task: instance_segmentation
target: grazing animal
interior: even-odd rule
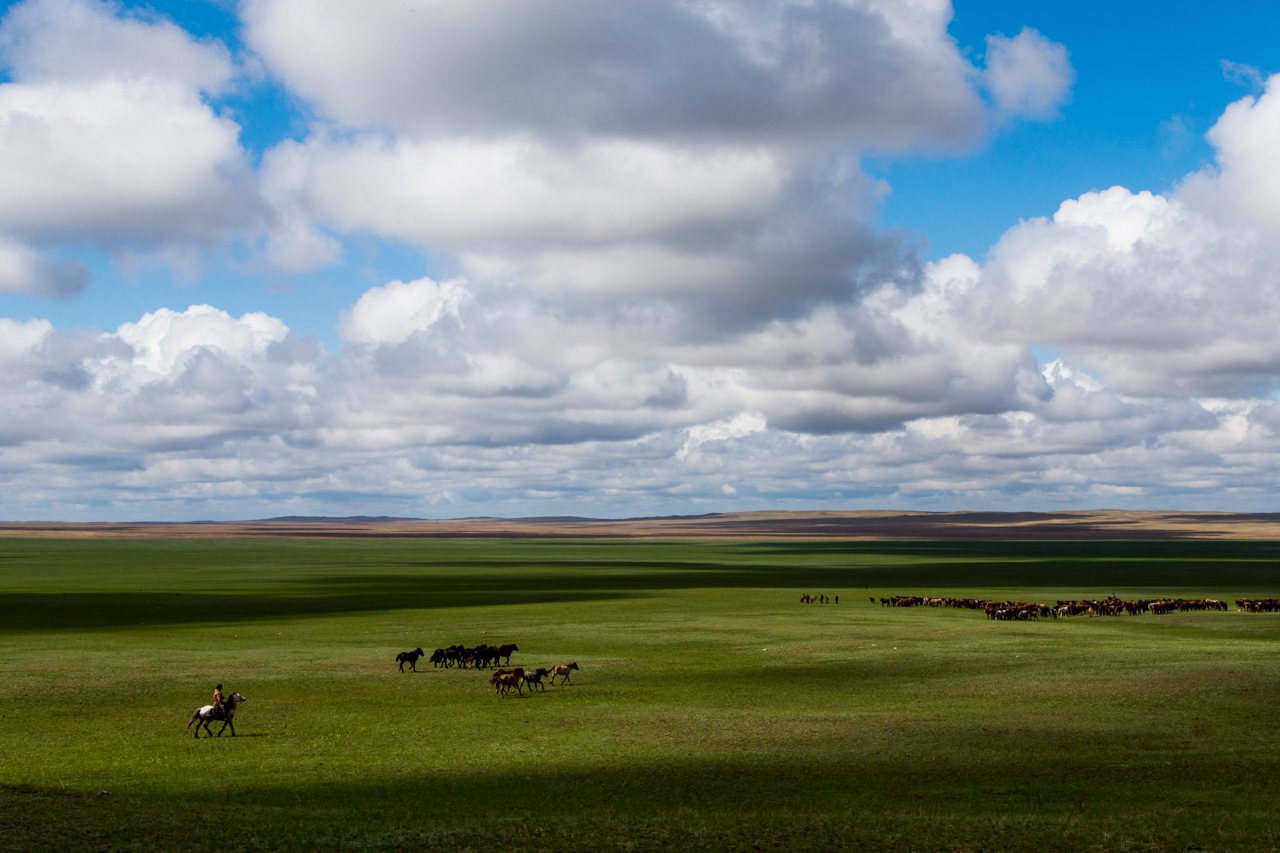
[[[219,737],[225,729],[230,726],[233,738],[236,734],[233,721],[238,704],[247,700],[244,696],[238,693],[232,693],[230,697],[225,700],[221,711],[214,705],[207,705],[197,709],[193,713],[185,729],[190,730],[193,723],[197,724],[194,735],[197,739],[202,725],[211,737],[213,734],[209,728],[209,721],[223,720],[223,726],[217,734]]]
[[[503,658],[505,664],[509,664],[509,659],[512,653],[519,650],[517,644],[505,644],[498,647],[495,659],[499,657]]]
[[[397,655],[396,660],[399,664],[399,670],[403,672],[404,663],[409,663],[412,671],[416,671],[416,661],[425,654],[420,646],[415,651],[402,652]]]
[[[515,687],[520,694],[523,695],[521,684],[523,674],[523,670],[511,672],[495,672],[491,677],[491,682],[495,687],[496,692],[500,695],[506,695],[512,687]]]
[[[568,664],[562,664],[551,667],[550,672],[552,685],[555,686],[555,678],[559,676],[563,676],[564,680],[561,685],[569,683],[570,672],[574,670],[579,670],[579,666],[575,661]]]
[[[535,686],[541,690],[545,690],[545,686],[542,682],[542,678],[550,673],[544,668],[538,668],[533,671],[523,670],[523,679],[525,683],[529,685],[532,693]]]

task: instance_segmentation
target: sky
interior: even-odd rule
[[[0,518],[11,520],[183,520],[315,515],[614,517],[776,509],[1043,510],[1102,508],[1274,511],[1280,470],[1280,76],[1280,6],[1244,1],[1209,14],[1203,4],[948,2],[937,0],[409,0],[371,4],[332,0],[185,0],[152,4],[30,0],[0,5]]]

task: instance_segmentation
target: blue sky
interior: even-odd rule
[[[112,4],[91,0],[28,0],[0,5],[0,195],[0,317],[12,345],[0,358],[10,424],[0,439],[1,514],[13,517],[240,517],[301,512],[418,514],[614,514],[779,508],[1062,508],[1082,506],[1269,508],[1272,498],[1273,409],[1280,353],[1272,353],[1272,149],[1270,74],[1280,70],[1275,4],[1238,3],[1209,14],[1201,4],[796,2],[578,5],[428,2],[372,8],[339,0]]]
[[[1228,104],[1253,91],[1248,85],[1223,75],[1222,60],[1255,67],[1266,75],[1280,70],[1280,44],[1273,35],[1280,23],[1280,6],[1263,2],[1230,3],[1210,10],[1202,3],[1084,3],[958,3],[950,30],[960,45],[981,53],[986,33],[1012,34],[1029,25],[1068,47],[1076,74],[1072,102],[1063,107],[1061,121],[1022,124],[992,136],[986,145],[963,157],[939,159],[896,159],[876,167],[895,187],[883,213],[887,222],[924,233],[935,256],[960,251],[979,258],[1018,219],[1052,215],[1063,199],[1116,185],[1165,193],[1186,175],[1213,161],[1213,153],[1203,136]]]

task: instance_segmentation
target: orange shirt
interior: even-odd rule
[[[213,693],[213,705],[221,707],[223,703],[221,691],[216,689]]]

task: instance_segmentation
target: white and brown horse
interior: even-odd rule
[[[217,734],[219,737],[225,729],[230,726],[233,738],[236,734],[233,723],[233,718],[239,703],[246,701],[246,697],[238,693],[233,693],[224,703],[222,710],[213,705],[206,705],[194,711],[186,727],[189,731],[193,723],[196,723],[195,736],[198,740],[201,725],[211,737],[213,734],[209,728],[209,722],[222,720],[224,724]]]

